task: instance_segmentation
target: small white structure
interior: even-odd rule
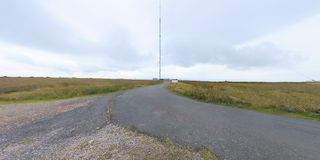
[[[178,83],[179,82],[178,79],[172,79],[171,82],[174,83]]]

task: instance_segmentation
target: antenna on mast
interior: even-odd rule
[[[162,53],[162,32],[161,34],[162,30],[162,7],[161,0],[159,0],[159,79],[160,81],[162,77],[161,76],[161,69],[162,65],[161,67],[162,63],[161,65],[162,61],[161,63],[162,54],[161,51]]]

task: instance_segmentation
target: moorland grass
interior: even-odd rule
[[[26,78],[18,78],[2,77],[0,80],[0,104],[18,103],[39,101],[52,100],[72,98],[76,97],[94,95],[111,93],[112,92],[130,89],[132,88],[160,83],[160,81],[134,80],[121,80],[99,79],[89,79],[67,78],[32,78],[34,77]]]
[[[320,83],[251,83],[241,82],[243,83],[229,82],[205,82],[186,81],[176,84],[170,84],[167,88],[174,93],[195,99],[201,101],[211,103],[219,104],[257,111],[270,113],[292,117],[296,117],[316,120],[320,120]]]

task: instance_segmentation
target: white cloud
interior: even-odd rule
[[[111,59],[101,59],[93,57],[89,55],[84,55],[64,54],[62,55],[58,53],[46,51],[14,44],[0,42],[0,75],[13,76],[40,76],[47,77],[45,76],[64,77],[72,77],[111,78],[124,78],[137,79],[141,78],[146,79],[150,79],[150,77],[154,77],[154,73],[157,72],[155,68],[142,67],[142,68],[125,69],[121,68],[115,69],[116,65],[113,67],[108,67],[118,63]]]
[[[320,15],[317,15],[300,22],[294,25],[288,27],[280,31],[276,32],[270,34],[239,45],[238,44],[238,48],[244,47],[247,46],[255,46],[264,43],[272,43],[280,46],[286,49],[297,51],[306,52],[302,54],[316,53],[320,51],[320,46],[318,42],[320,41]]]
[[[67,54],[62,55],[51,52],[5,43],[0,43],[0,61],[1,75],[16,76],[53,76],[57,77],[61,76],[68,77],[90,77],[109,78],[150,79],[150,77],[156,77],[157,69],[153,67],[144,67],[133,69],[118,70],[108,69],[98,64],[94,63],[94,60],[89,63],[90,57],[69,55]],[[188,67],[183,67],[175,65],[170,65],[164,66],[163,70],[164,74],[163,77],[175,78],[193,80],[209,80],[222,81],[226,80],[235,81],[267,81],[293,81],[302,81],[309,77],[301,76],[301,73],[291,71],[290,69],[279,69],[275,70],[269,67],[261,68],[253,68],[244,70],[232,69],[225,65],[203,64],[198,64]]]
[[[301,80],[320,79],[320,74],[318,70],[320,57],[319,38],[320,16],[313,16],[320,13],[320,0],[308,0],[304,1],[296,0],[264,0],[260,1],[246,0],[239,2],[232,0],[221,1],[215,0],[189,0],[182,3],[178,1],[164,1],[163,30],[163,47],[164,77],[200,80],[235,80],[272,81]],[[88,0],[31,0],[27,2],[16,0],[0,1],[0,75],[65,76],[117,78],[151,78],[157,76],[158,32],[158,10],[156,0]]]
[[[306,79],[320,79],[320,71],[317,69],[320,68],[320,64],[318,63],[320,59],[320,44],[319,46],[320,38],[320,15],[317,15],[300,22],[285,29],[256,39],[251,41],[240,44],[236,46],[239,49],[250,47],[258,46],[265,43],[271,43],[276,45],[281,48],[289,50],[291,53],[291,55],[297,55],[302,58],[296,63],[295,63],[294,67],[287,67],[296,72]]]
[[[302,77],[299,73],[294,72],[289,69],[283,69],[261,68],[253,68],[245,70],[239,70],[230,68],[224,65],[204,64],[200,64],[189,67],[183,67],[171,65],[164,68],[165,73],[164,77],[168,77],[181,79],[196,80],[219,81],[226,81],[224,80],[233,81],[262,81],[260,82],[269,81],[275,81],[273,82],[282,81],[302,81],[306,80],[306,77]]]
[[[3,41],[0,45],[0,66],[1,70],[0,74],[5,75],[19,76],[20,75],[35,75],[33,74],[44,76],[59,76],[61,73],[61,76],[67,75],[73,72],[78,72],[89,68],[93,68],[97,69],[100,67],[91,62],[89,66],[84,63],[81,63],[81,61],[84,62],[86,57],[82,57],[71,55],[66,54],[62,55],[56,53],[22,46],[8,43],[3,43]]]
[[[40,4],[62,25],[66,27],[76,35],[79,34],[86,40],[92,43],[104,46],[107,42],[112,42],[114,37],[113,33],[119,31],[117,30],[129,32],[129,37],[133,45],[139,50],[138,54],[149,54],[155,52],[157,37],[156,35],[157,31],[157,10],[155,3],[149,0],[140,0],[136,1],[128,0],[92,0],[88,1],[84,0],[71,0],[67,1],[63,0],[50,0],[46,1],[39,1]]]

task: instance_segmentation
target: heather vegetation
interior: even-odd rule
[[[293,117],[299,117],[320,120],[320,83],[248,83],[218,82],[203,82],[185,81],[178,84],[169,84],[168,89],[178,94],[206,102],[220,104],[237,107],[259,111],[285,115]]]
[[[71,98],[75,97],[92,95],[105,94],[117,91],[130,89],[132,88],[156,84],[161,82],[159,81],[135,80],[120,80],[98,79],[88,79],[66,78],[36,78],[32,77],[28,78],[16,78],[2,77],[0,80],[0,104],[23,102],[36,101],[51,100]]]

